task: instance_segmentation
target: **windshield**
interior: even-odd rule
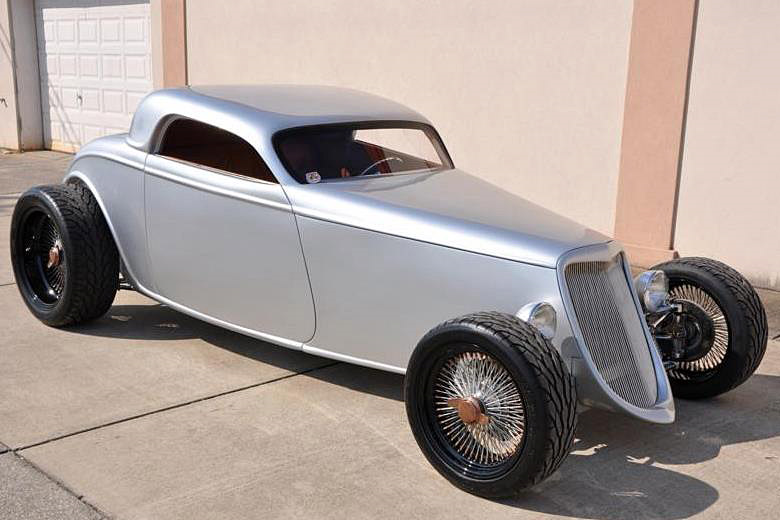
[[[274,139],[276,151],[289,173],[299,182],[305,184],[334,181],[341,181],[363,177],[428,172],[452,168],[452,163],[438,135],[429,125],[407,123],[355,123],[296,128],[280,132]]]

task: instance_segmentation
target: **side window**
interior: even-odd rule
[[[177,119],[168,126],[158,151],[158,155],[247,177],[273,183],[277,182],[267,165],[251,145],[240,137],[216,127],[190,119]]]

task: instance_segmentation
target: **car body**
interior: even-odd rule
[[[651,422],[668,423],[674,419],[673,398],[707,399],[737,388],[756,371],[767,348],[767,314],[754,288],[739,272],[717,260],[698,257],[674,258],[632,278],[628,260],[619,243],[456,168],[439,134],[425,117],[395,102],[349,89],[298,86],[209,86],[160,90],[149,95],[139,104],[129,133],[97,139],[77,153],[62,184],[31,187],[17,199],[11,220],[10,249],[17,289],[30,312],[47,326],[73,328],[108,313],[120,288],[133,289],[189,315],[262,340],[325,357],[402,374],[407,421],[423,454],[442,476],[465,491],[489,498],[511,497],[551,476],[574,445],[579,404],[606,408]]]
[[[674,409],[667,375],[635,292],[626,256],[618,242],[456,168],[405,175],[373,175],[344,182],[302,184],[293,178],[274,147],[274,136],[289,129],[358,122],[397,122],[433,128],[421,114],[384,98],[342,88],[294,86],[212,86],[157,90],[139,104],[129,133],[97,139],[81,149],[68,169],[65,182],[82,181],[98,200],[119,251],[126,281],[140,292],[188,315],[268,342],[322,356],[403,374],[417,342],[430,328],[450,318],[486,309],[517,315],[527,305],[545,301],[554,308],[558,323],[551,341],[575,379],[580,403],[620,411],[650,422],[672,422]],[[183,117],[231,132],[248,142],[265,161],[277,182],[243,178],[158,155],[161,139],[170,123]]]

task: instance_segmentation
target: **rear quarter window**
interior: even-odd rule
[[[251,145],[241,137],[219,128],[195,120],[182,118],[171,122],[165,131],[157,155],[224,172],[266,182],[278,183],[265,162]]]

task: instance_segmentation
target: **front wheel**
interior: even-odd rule
[[[652,268],[665,272],[669,282],[669,295],[673,310],[651,319],[651,327],[666,364],[673,394],[677,397],[695,399],[711,397],[727,392],[746,381],[757,368],[765,353],[767,342],[767,319],[764,307],[750,283],[735,270],[720,262],[706,258],[688,257],[663,263]]]
[[[430,463],[445,477],[461,489],[485,497],[507,497],[538,483],[554,472],[568,454],[572,444],[576,421],[576,399],[574,382],[557,351],[535,328],[511,315],[495,312],[482,312],[447,321],[429,332],[420,342],[412,355],[405,379],[405,400],[408,419],[419,446]]]

